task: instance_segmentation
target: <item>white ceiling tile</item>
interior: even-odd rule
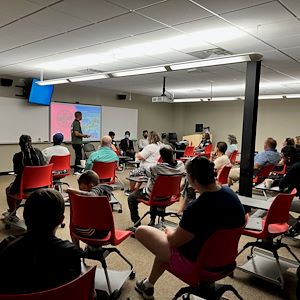
[[[139,10],[138,12],[143,14],[154,19],[167,24],[172,25],[193,20],[207,17],[211,15],[211,14],[205,11],[198,6],[192,3],[187,0],[171,0],[143,9]]]
[[[289,55],[297,59],[298,60],[300,60],[300,39],[297,35],[298,47],[286,48],[288,49],[283,48],[282,50]]]
[[[297,0],[281,0],[281,2],[285,5],[292,11],[293,11],[293,13],[299,17],[300,15],[300,2]]]
[[[160,3],[168,0],[109,0],[109,2],[116,4],[120,6],[125,7],[131,10],[135,10],[146,6],[152,5],[156,3]]]
[[[217,14],[220,14],[228,12],[235,11],[247,8],[253,6],[261,4],[266,2],[266,0],[238,0],[240,1],[232,0],[221,1],[217,0],[195,0],[195,3],[196,2]]]
[[[0,26],[2,26],[8,23],[16,20],[42,8],[43,6],[38,4],[32,3],[25,0],[12,1],[8,0],[1,0],[0,19]]]
[[[114,17],[121,14],[129,12],[128,10],[112,4],[102,0],[91,0],[87,1],[77,0],[66,0],[56,5],[55,5],[54,9],[65,13],[66,14],[76,17],[83,20],[87,20],[91,22],[96,22]]]
[[[275,2],[270,2],[265,4],[241,10],[235,12],[227,13],[222,15],[225,19],[237,25],[242,27],[246,30],[250,31],[253,33],[257,33],[259,30],[259,26],[264,25],[272,25],[276,26],[280,21],[287,20],[295,18],[287,11],[277,2],[273,1]]]

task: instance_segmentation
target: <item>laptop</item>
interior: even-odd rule
[[[262,218],[256,217],[250,217],[248,220],[248,222],[245,227],[246,229],[253,230],[261,231],[262,229]]]

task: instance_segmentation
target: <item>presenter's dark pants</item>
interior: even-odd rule
[[[75,152],[75,161],[74,170],[75,172],[79,170],[80,169],[76,166],[80,165],[80,160],[82,160],[82,144],[72,144],[72,146]]]

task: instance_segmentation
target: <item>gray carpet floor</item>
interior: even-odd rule
[[[240,293],[245,300],[250,299],[264,300],[275,299],[296,299],[295,293],[296,285],[296,269],[289,269],[284,275],[286,283],[283,290],[276,286],[239,270],[235,270],[233,279],[228,277],[220,281],[222,283],[228,283],[233,285]],[[132,263],[136,272],[136,279],[145,278],[149,273],[153,259],[153,255],[149,252],[134,238],[129,238],[117,247]],[[166,271],[155,286],[155,299],[164,300],[170,300],[178,290],[185,285],[184,283]],[[124,229],[131,225],[127,203],[127,198],[122,190],[116,190],[114,193],[117,198],[123,205],[123,213],[114,212],[114,219],[117,228]],[[119,299],[129,300],[143,299],[134,289],[135,280],[128,280],[123,285],[121,295]],[[7,209],[5,194],[5,189],[14,178],[9,175],[0,176],[0,212]],[[69,230],[69,207],[66,207],[65,218],[66,227],[57,229],[57,236],[63,239],[70,239]],[[118,257],[112,255],[107,258],[109,268],[117,270],[123,269],[127,267]],[[300,257],[300,242],[289,238],[284,238],[284,241],[289,244],[298,257]],[[12,228],[9,230],[4,229],[4,224],[0,221],[0,240],[11,234],[16,234],[21,231]],[[63,180],[72,186],[77,188],[77,183],[76,176],[72,175]],[[117,175],[125,184],[126,189],[129,182],[125,179],[128,174],[128,169]],[[250,252],[247,251],[238,257],[237,263],[241,264],[247,260],[246,255]],[[242,235],[239,246],[241,249],[245,243],[252,239]],[[147,207],[141,203],[140,208],[140,213],[146,212]],[[237,299],[231,293],[227,293],[225,298],[232,299]],[[285,250],[281,250],[280,255],[286,257],[290,257]],[[176,203],[169,209],[177,210],[178,206]],[[87,261],[89,265],[97,264],[93,261]],[[17,214],[22,217],[22,208]],[[144,224],[148,223],[150,219],[145,219]],[[174,217],[170,221],[176,221]]]

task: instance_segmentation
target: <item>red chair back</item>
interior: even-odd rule
[[[283,233],[288,230],[288,226],[287,222],[289,217],[289,212],[291,204],[292,201],[295,195],[295,192],[288,194],[278,194],[273,201],[267,214],[264,223],[263,231],[265,231],[265,234],[273,234],[278,235]]]
[[[253,179],[253,183],[258,184],[264,181],[264,179],[266,179],[272,171],[274,167],[274,165],[273,164],[269,164],[263,167],[258,171],[256,175]]]
[[[190,275],[185,275],[185,276],[174,274],[175,275],[186,283],[194,287],[198,287],[202,282],[211,283],[223,278],[230,274],[235,268],[236,264],[235,260],[238,252],[238,245],[244,226],[239,228],[225,229],[215,231],[205,242],[199,253],[197,261]]]
[[[226,166],[222,167],[222,168],[218,173],[217,178],[217,182],[220,184],[227,184],[228,182],[228,176],[230,171],[232,167],[231,164],[230,166]]]
[[[236,150],[234,151],[230,154],[229,159],[231,163],[231,164],[235,164],[236,163],[236,159],[238,154],[238,151]]]
[[[286,164],[284,164],[282,170],[279,171],[273,170],[274,173],[280,175],[285,175],[287,171],[287,167]]]
[[[55,299],[59,300],[62,299],[71,299],[90,300],[94,300],[94,280],[96,267],[94,266],[74,280],[59,287],[44,291],[40,292],[33,293],[27,294],[5,295],[0,295],[0,300],[51,300]]]
[[[212,152],[213,148],[213,144],[210,144],[206,146],[204,150],[205,155],[206,154],[210,154]]]
[[[193,146],[187,146],[184,151],[184,152],[183,156],[186,157],[190,157],[194,156],[194,151],[195,147]]]
[[[100,181],[106,180],[110,180],[104,183],[108,184],[114,184],[115,182],[115,176],[116,172],[117,164],[116,162],[93,162],[93,165],[92,170],[96,172],[98,174]]]
[[[157,162],[158,163],[163,163],[163,159],[160,157],[162,156],[160,156]]]
[[[53,166],[52,171],[53,175],[53,179],[58,179],[63,178],[69,175],[70,175],[70,162],[71,156],[69,153],[68,155],[60,156],[52,156],[50,160],[50,165],[52,162]]]
[[[20,186],[20,193],[19,197],[23,199],[24,198],[26,198],[26,193],[25,195],[24,190],[36,189],[44,187],[51,187],[52,185],[52,172],[53,164],[48,164],[50,165],[38,166],[25,166],[22,174]]]
[[[179,201],[180,193],[180,185],[182,177],[182,175],[176,175],[170,176],[158,175],[155,181],[151,195],[149,201],[147,201],[149,206],[164,207],[169,206],[175,202]]]

